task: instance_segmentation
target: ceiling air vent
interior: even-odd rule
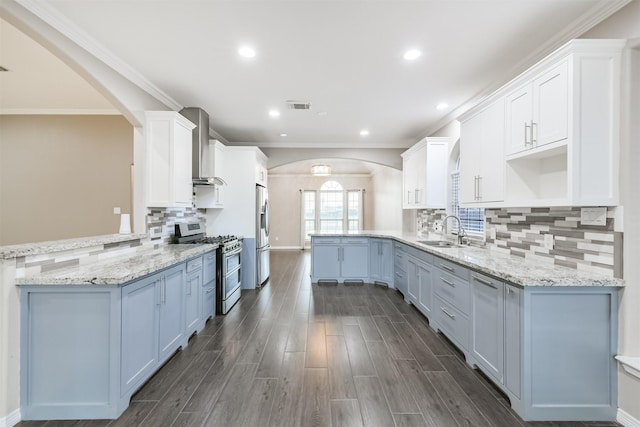
[[[311,103],[307,101],[301,101],[287,100],[286,102],[288,106],[289,109],[294,110],[310,110],[311,106]]]

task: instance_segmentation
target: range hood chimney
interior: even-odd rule
[[[226,185],[226,182],[221,178],[214,176],[214,151],[212,146],[210,149],[209,134],[209,116],[207,112],[200,108],[196,107],[185,107],[179,112],[197,126],[193,129],[192,144],[192,176],[194,185]]]

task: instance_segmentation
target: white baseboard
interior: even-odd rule
[[[19,423],[21,420],[21,416],[20,409],[17,409],[12,412],[7,415],[8,416],[2,417],[0,419],[0,427],[12,427]]]
[[[272,245],[271,250],[301,250],[304,249],[300,246],[273,246]]]
[[[619,408],[618,407],[617,416],[617,422],[621,424],[626,427],[640,427],[640,420],[637,419],[623,410]]]

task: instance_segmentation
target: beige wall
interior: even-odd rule
[[[270,204],[270,245],[275,248],[281,247],[294,248],[301,248],[301,195],[300,190],[319,190],[323,183],[330,179],[337,181],[347,190],[364,189],[364,229],[373,229],[375,214],[373,201],[376,193],[373,189],[371,176],[365,175],[333,175],[329,177],[317,177],[309,175],[276,175],[270,174],[268,178],[268,185]]]
[[[120,217],[113,214],[113,207],[120,207],[123,213],[131,213],[130,166],[133,161],[133,128],[123,116],[15,116],[0,116],[0,245],[4,245],[96,235],[118,233]]]
[[[374,216],[372,229],[377,230],[392,230],[396,231],[402,229],[403,214],[401,205],[402,203],[402,171],[390,168],[380,168],[372,175],[373,197],[373,208]]]

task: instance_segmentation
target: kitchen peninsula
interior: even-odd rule
[[[442,333],[463,353],[468,364],[481,370],[508,396],[513,409],[525,420],[615,420],[617,407],[617,382],[615,357],[617,348],[618,290],[624,285],[622,280],[558,266],[551,263],[507,255],[483,248],[439,243],[440,235],[424,237],[396,232],[363,231],[349,234],[312,234],[312,281],[320,284],[328,282],[357,282],[382,284],[396,289],[428,319],[431,328]]]
[[[168,360],[175,351],[188,345],[189,337],[203,328],[207,319],[215,314],[215,245],[207,244],[172,245],[150,241],[145,235],[112,235],[52,242],[3,247],[1,252],[4,277],[13,272],[19,291],[20,319],[20,390],[22,419],[86,419],[117,418],[128,406],[131,395]]]

